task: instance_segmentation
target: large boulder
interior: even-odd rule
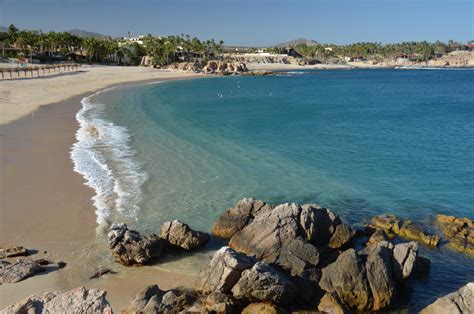
[[[18,302],[0,311],[2,314],[25,313],[107,313],[105,314],[112,313],[112,309],[106,298],[106,292],[102,290],[92,289],[87,289],[83,287],[80,287],[64,293],[52,292],[48,292],[40,296],[36,295],[33,295]]]
[[[278,304],[290,304],[296,297],[298,292],[296,286],[283,274],[264,263],[258,262],[252,268],[242,272],[242,276],[232,289],[233,296],[238,299],[242,299],[250,301],[269,301]]]
[[[294,204],[283,204],[276,207],[272,210],[263,212],[256,216],[251,223],[246,226],[241,230],[234,234],[229,243],[229,246],[237,251],[256,258],[264,262],[276,264],[294,275],[299,274],[309,267],[314,267],[318,265],[319,259],[319,253],[316,247],[306,240],[299,222],[300,220],[301,206]]]
[[[403,243],[395,245],[393,249],[393,260],[392,258],[393,266],[394,276],[397,281],[402,282],[402,281],[410,278],[416,268],[416,264],[418,259],[418,247],[419,247],[417,242],[412,241],[408,243]]]
[[[172,246],[182,248],[180,249],[190,250],[201,246],[205,244],[210,239],[209,235],[203,232],[195,231],[190,228],[187,224],[185,224],[178,220],[174,220],[169,222],[165,222],[162,226],[160,230],[160,237]]]
[[[154,234],[147,236],[143,236],[138,232],[133,230],[129,230],[126,224],[113,224],[110,229],[108,236],[109,247],[111,249],[116,261],[128,266],[133,265],[141,265],[149,263],[153,259],[160,257],[162,254],[164,246],[163,240],[161,238]]]
[[[207,296],[203,301],[204,307],[208,312],[223,313],[236,313],[236,314],[241,312],[241,305],[233,297],[218,291],[214,291]]]
[[[251,198],[244,198],[236,203],[235,206],[227,210],[219,217],[212,228],[212,234],[223,239],[230,239],[236,232],[241,230],[244,227],[261,211],[271,210],[271,206],[262,201]]]
[[[286,313],[288,312],[274,304],[265,302],[261,302],[257,303],[252,303],[243,309],[242,314],[281,314]]]
[[[468,284],[456,291],[438,299],[433,303],[428,306],[421,311],[421,314],[443,314],[447,313],[454,314],[463,314],[474,313],[474,282],[467,283]]]
[[[449,246],[458,251],[463,252],[474,254],[474,221],[467,218],[458,218],[453,216],[441,215],[437,215],[437,221],[440,228],[445,236],[449,241]]]
[[[162,291],[157,285],[153,285],[144,289],[138,293],[125,312],[132,313],[177,313],[189,309],[197,300],[193,292],[187,291],[183,289],[174,289],[166,291]]]
[[[327,293],[321,298],[319,305],[318,306],[318,310],[323,313],[334,314],[347,314],[351,313],[351,311],[345,307],[335,294]]]
[[[20,259],[14,263],[5,265],[3,268],[0,268],[0,283],[15,283],[23,280],[34,275],[39,272],[43,271],[45,269],[40,265],[32,260],[26,259]]]
[[[195,287],[197,291],[207,294],[216,291],[224,293],[230,293],[232,288],[239,280],[243,271],[252,267],[256,261],[242,254],[236,252],[228,247],[221,247],[213,256],[209,264],[201,270],[195,283]]]
[[[27,256],[28,254],[28,250],[21,246],[6,246],[2,248],[0,248],[0,259],[8,257]]]

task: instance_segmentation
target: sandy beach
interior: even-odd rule
[[[35,252],[31,259],[47,258],[53,261],[65,261],[68,265],[63,269],[49,266],[49,271],[15,284],[0,285],[0,309],[32,294],[37,294],[49,291],[65,291],[83,285],[89,288],[96,287],[107,290],[109,300],[116,311],[122,310],[140,289],[150,284],[158,283],[162,288],[169,288],[190,283],[190,275],[178,274],[155,267],[147,267],[128,269],[117,264],[115,268],[117,275],[94,280],[89,279],[102,265],[110,263],[112,256],[96,257],[96,247],[106,245],[97,235],[95,211],[91,201],[93,190],[84,185],[84,178],[74,171],[69,154],[78,126],[75,115],[81,107],[80,100],[95,91],[116,84],[149,80],[166,80],[193,77],[194,74],[167,72],[147,68],[117,67],[84,67],[80,73],[57,77],[3,81],[0,85],[1,122],[0,129],[0,162],[1,168],[0,193],[0,245],[21,245]]]

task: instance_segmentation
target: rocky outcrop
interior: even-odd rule
[[[177,71],[188,72],[201,73],[205,74],[226,75],[233,75],[243,73],[248,71],[246,64],[242,62],[230,61],[220,61],[210,60],[212,61],[204,62],[197,61],[195,62],[186,62],[176,63],[166,66],[166,69]]]
[[[26,256],[28,255],[28,250],[21,246],[7,246],[0,249],[0,259],[1,259],[9,257]]]
[[[163,241],[161,238],[154,234],[147,236],[143,236],[138,232],[133,230],[129,230],[126,224],[113,224],[108,234],[108,238],[109,246],[117,262],[121,263],[128,266],[133,265],[141,265],[149,263],[152,260],[161,256],[163,251],[164,245]]]
[[[172,220],[174,221],[167,222],[163,224],[160,230],[160,236],[166,243],[171,245],[171,246],[180,248],[185,250],[189,250],[200,247],[206,243],[210,239],[209,235],[203,232],[195,231],[190,228],[187,224],[185,224],[178,220]]]
[[[40,296],[36,295],[33,295],[14,304],[0,311],[2,314],[25,313],[107,313],[113,313],[109,303],[106,299],[106,292],[101,290],[93,289],[88,289],[81,287],[65,293],[51,292],[46,293]]]
[[[349,226],[343,224],[339,218],[331,211],[314,204],[299,205],[294,203],[287,203],[272,207],[260,201],[251,200],[242,200],[232,209],[223,214],[213,228],[215,235],[217,230],[230,230],[223,233],[227,236],[235,232],[229,241],[229,246],[237,251],[256,258],[266,263],[278,265],[294,276],[300,274],[306,269],[318,266],[319,260],[319,252],[317,247],[325,246],[336,249],[344,247],[350,242],[354,234]],[[223,224],[226,228],[220,228]]]
[[[458,290],[445,296],[438,299],[436,301],[425,308],[419,313],[423,314],[443,314],[447,313],[454,314],[463,314],[474,313],[474,281],[466,285]]]
[[[0,277],[1,283],[15,283],[23,280],[34,275],[39,272],[43,271],[45,269],[37,263],[28,259],[20,259],[14,263],[5,265],[4,267],[0,269]]]
[[[440,241],[440,237],[436,235],[432,235],[425,232],[420,225],[414,223],[410,220],[401,221],[399,218],[394,215],[380,215],[372,218],[371,225],[376,229],[382,229],[389,238],[393,238],[393,234],[406,239],[417,241],[425,245],[437,247]]]
[[[192,292],[186,291],[183,289],[174,289],[166,291],[162,291],[157,285],[152,285],[139,292],[129,306],[126,312],[131,313],[177,313],[188,310],[195,303],[197,299]]]
[[[201,270],[195,283],[196,290],[202,293],[208,294],[217,291],[223,293],[230,293],[235,284],[238,282],[244,270],[249,269],[254,265],[255,261],[252,259],[246,256],[236,252],[228,247],[223,247],[214,254],[209,264]]]
[[[323,269],[320,285],[323,290],[336,296],[339,301],[347,307],[361,311],[381,310],[388,307],[397,301],[397,295],[411,277],[415,275],[416,264],[418,260],[418,244],[414,242],[398,244],[394,246],[390,243],[383,241],[375,245],[368,247],[363,251],[358,252],[354,249],[350,249],[342,253],[335,262]]]
[[[444,235],[449,242],[449,246],[458,251],[463,252],[474,254],[474,221],[467,218],[457,218],[453,216],[441,215],[437,215],[437,220],[438,224]]]
[[[264,263],[258,262],[250,269],[243,271],[241,277],[232,289],[233,296],[238,299],[243,299],[251,301],[270,301],[277,304],[289,304],[296,298],[297,292],[296,286],[283,274],[270,267],[270,266]]]

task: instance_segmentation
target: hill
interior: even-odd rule
[[[0,32],[3,32],[1,33],[6,32],[8,31],[8,27],[0,26]]]
[[[87,31],[78,29],[71,29],[73,30],[68,30],[67,32],[73,35],[80,37],[86,37],[99,38],[97,39],[103,38],[107,38],[111,37],[103,34],[92,32]]]
[[[314,46],[319,44],[317,41],[309,39],[303,38],[299,38],[294,40],[293,40],[275,45],[277,47],[294,47],[300,44],[305,44],[309,46]]]

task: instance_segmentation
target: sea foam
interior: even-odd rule
[[[95,96],[113,88],[109,88],[82,99],[82,109],[77,113],[76,118],[79,123],[80,127],[76,134],[77,141],[73,146],[70,154],[74,164],[74,170],[82,175],[86,180],[86,184],[95,190],[95,195],[92,199],[96,209],[97,221],[99,225],[109,224],[118,218],[135,219],[139,208],[138,204],[142,197],[141,187],[146,179],[146,174],[141,170],[141,166],[135,159],[136,152],[129,146],[130,136],[127,128],[108,121],[105,117],[105,104],[91,101]]]

